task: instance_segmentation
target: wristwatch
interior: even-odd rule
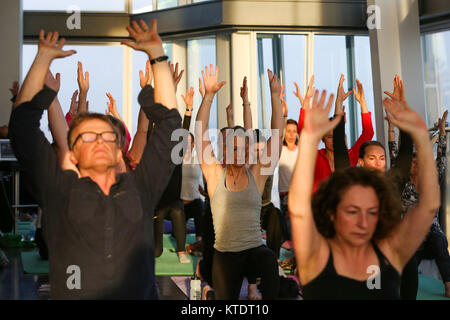
[[[158,62],[160,62],[168,60],[168,56],[164,55],[166,56],[162,56],[152,59],[151,61],[150,59],[150,64],[153,65]]]

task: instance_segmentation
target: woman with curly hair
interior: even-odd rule
[[[300,139],[300,149],[289,193],[289,209],[291,213],[292,233],[299,274],[302,284],[305,299],[399,299],[400,282],[402,270],[424,239],[440,204],[440,198],[436,168],[434,164],[432,149],[425,123],[417,113],[412,110],[406,102],[394,98],[383,100],[390,121],[410,135],[417,148],[417,159],[420,164],[417,183],[420,191],[418,203],[401,219],[402,208],[391,182],[377,172],[362,168],[349,168],[343,171],[337,172],[321,185],[313,197],[314,169],[318,143],[323,135],[333,129],[342,117],[338,116],[331,121],[327,118],[334,98],[332,94],[324,110],[326,92],[322,93],[320,100],[316,90],[311,109],[306,110],[304,127]]]

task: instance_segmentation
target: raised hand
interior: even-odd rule
[[[162,41],[160,37],[157,32],[157,23],[156,19],[152,19],[152,27],[153,28],[149,29],[147,24],[141,19],[138,24],[134,19],[131,23],[131,26],[127,26],[126,28],[130,35],[135,41],[123,41],[120,43],[132,48],[136,50],[145,52],[149,55],[151,59],[155,58],[164,54],[164,51],[162,47]]]
[[[205,96],[205,90],[203,86],[203,84],[201,78],[199,78],[199,92],[202,98]]]
[[[106,102],[108,108],[106,111],[106,115],[110,114],[119,119],[121,119],[121,118],[117,110],[117,107],[116,102],[112,95],[110,93],[106,93],[107,98],[108,96],[109,102]]]
[[[285,98],[286,94],[284,90],[285,90],[285,86],[286,85],[282,84],[281,89],[280,98],[282,103],[283,113],[283,117],[287,117],[288,113],[288,109],[287,104],[284,98]]]
[[[50,70],[48,70],[45,80],[45,85],[56,92],[58,92],[60,88],[60,75],[58,72],[56,75],[56,79],[53,75]]]
[[[324,109],[326,96],[327,94],[324,89],[319,100],[319,91],[317,90],[314,95],[312,103],[311,108],[306,108],[305,111],[304,127],[303,128],[302,133],[308,134],[314,136],[318,141],[328,132],[336,127],[340,120],[343,114],[336,115],[334,119],[330,121],[329,118],[329,113],[331,109],[333,102],[334,98],[334,94],[330,94],[327,104]]]
[[[273,95],[280,96],[282,91],[282,87],[280,79],[272,71],[268,69],[267,71],[268,73],[269,83],[272,96]]]
[[[174,69],[174,65],[169,61],[168,60],[168,64],[172,74],[173,80],[174,81],[175,91],[177,91],[177,88],[178,84],[180,81],[184,72],[182,69],[180,73],[178,73],[178,64],[177,62]]]
[[[83,66],[81,62],[79,60],[78,64],[77,75],[77,80],[80,92],[80,94],[87,94],[87,93],[89,89],[89,72],[85,72],[83,76]]]
[[[243,102],[243,105],[249,104],[248,95],[247,79],[246,75],[243,80],[243,83],[241,88],[240,89],[240,95]]]
[[[231,101],[230,104],[226,107],[227,119],[229,118],[230,119],[234,118],[233,117],[233,107]]]
[[[19,91],[19,83],[18,81],[14,81],[12,84],[12,86],[9,90],[11,93],[13,97],[17,96],[17,95]]]
[[[296,86],[296,91],[293,92],[294,94],[299,100],[302,108],[309,108],[309,105],[315,91],[314,82],[314,75],[312,75],[310,81],[308,85],[307,91],[304,98],[302,96],[300,92],[298,84],[294,81],[295,88]]]
[[[401,101],[406,101],[405,97],[405,93],[404,84],[403,82],[397,74],[394,79],[394,89],[393,93],[389,93],[388,91],[383,92],[392,98],[394,98]]]
[[[335,110],[335,114],[339,114],[343,113],[343,102],[352,94],[354,90],[353,91],[351,90],[347,92],[345,92],[343,85],[345,79],[343,74],[341,74],[337,92],[336,103]]]
[[[447,121],[448,111],[446,110],[443,115],[441,119],[440,117],[438,121],[438,126],[440,133],[440,135],[445,135],[446,121]]]
[[[357,101],[358,101],[361,106],[362,112],[363,113],[367,113],[368,111],[364,93],[364,90],[362,85],[360,81],[357,79],[356,81],[357,85],[357,89],[356,91],[354,87],[353,90],[353,92]]]
[[[412,136],[416,133],[420,132],[428,134],[426,125],[423,119],[410,107],[406,101],[402,101],[393,97],[389,98],[385,98],[383,101],[386,110],[386,114],[388,119],[391,123]]]
[[[218,84],[219,67],[217,66],[215,67],[215,71],[214,73],[213,66],[211,63],[209,70],[207,66],[206,65],[205,70],[202,70],[202,74],[204,85],[205,91],[205,95],[209,93],[215,94],[216,92],[220,90],[222,86],[226,84],[225,80],[219,83]]]
[[[70,107],[69,112],[72,116],[75,116],[77,114],[78,110],[79,103],[78,102],[78,90],[75,90],[73,94],[71,99],[71,103]]]
[[[152,75],[150,62],[148,59],[146,63],[145,76],[143,75],[143,71],[139,69],[140,84],[141,88],[143,88],[147,85],[151,85],[152,79]]]
[[[49,32],[44,38],[45,32],[42,28],[39,34],[38,52],[37,56],[46,58],[52,60],[58,58],[63,58],[71,55],[77,52],[74,50],[70,50],[66,51],[62,50],[66,40],[62,37],[58,43],[59,34],[57,31],[53,32]]]
[[[194,102],[194,88],[192,87],[188,88],[190,89],[186,88],[186,96],[181,95],[181,98],[183,98],[184,102],[186,105],[186,109],[190,109],[192,113],[192,106]]]

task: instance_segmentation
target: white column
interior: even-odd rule
[[[253,128],[258,128],[258,112],[257,87],[258,83],[257,68],[257,59],[258,61],[256,34],[255,32],[237,32],[232,34],[231,39],[231,61],[232,65],[231,70],[233,87],[232,88],[232,96],[234,119],[235,125],[243,125],[243,112],[242,101],[240,95],[240,89],[244,76],[247,76],[248,93],[249,99],[251,105]]]
[[[0,19],[0,37],[2,40],[2,44],[0,47],[0,68],[1,72],[0,83],[0,125],[8,124],[11,110],[12,103],[10,102],[11,94],[8,88],[10,88],[13,81],[20,81],[21,75],[21,70],[22,50],[21,50],[23,34],[22,25],[23,25],[22,12],[22,0],[5,0],[1,2]]]
[[[405,92],[408,103],[416,111],[430,124],[435,119],[427,119],[427,114],[425,106],[425,97],[422,55],[420,37],[419,5],[417,0],[367,0],[369,10],[374,9],[380,19],[380,28],[370,30],[373,82],[375,102],[375,113],[377,128],[377,140],[387,142],[387,125],[384,119],[384,110],[382,101],[385,96],[384,91],[393,92],[393,80],[396,74],[402,77],[406,88]]]

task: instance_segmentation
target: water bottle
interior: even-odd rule
[[[201,300],[201,280],[195,275],[191,278],[190,283],[190,300]]]

